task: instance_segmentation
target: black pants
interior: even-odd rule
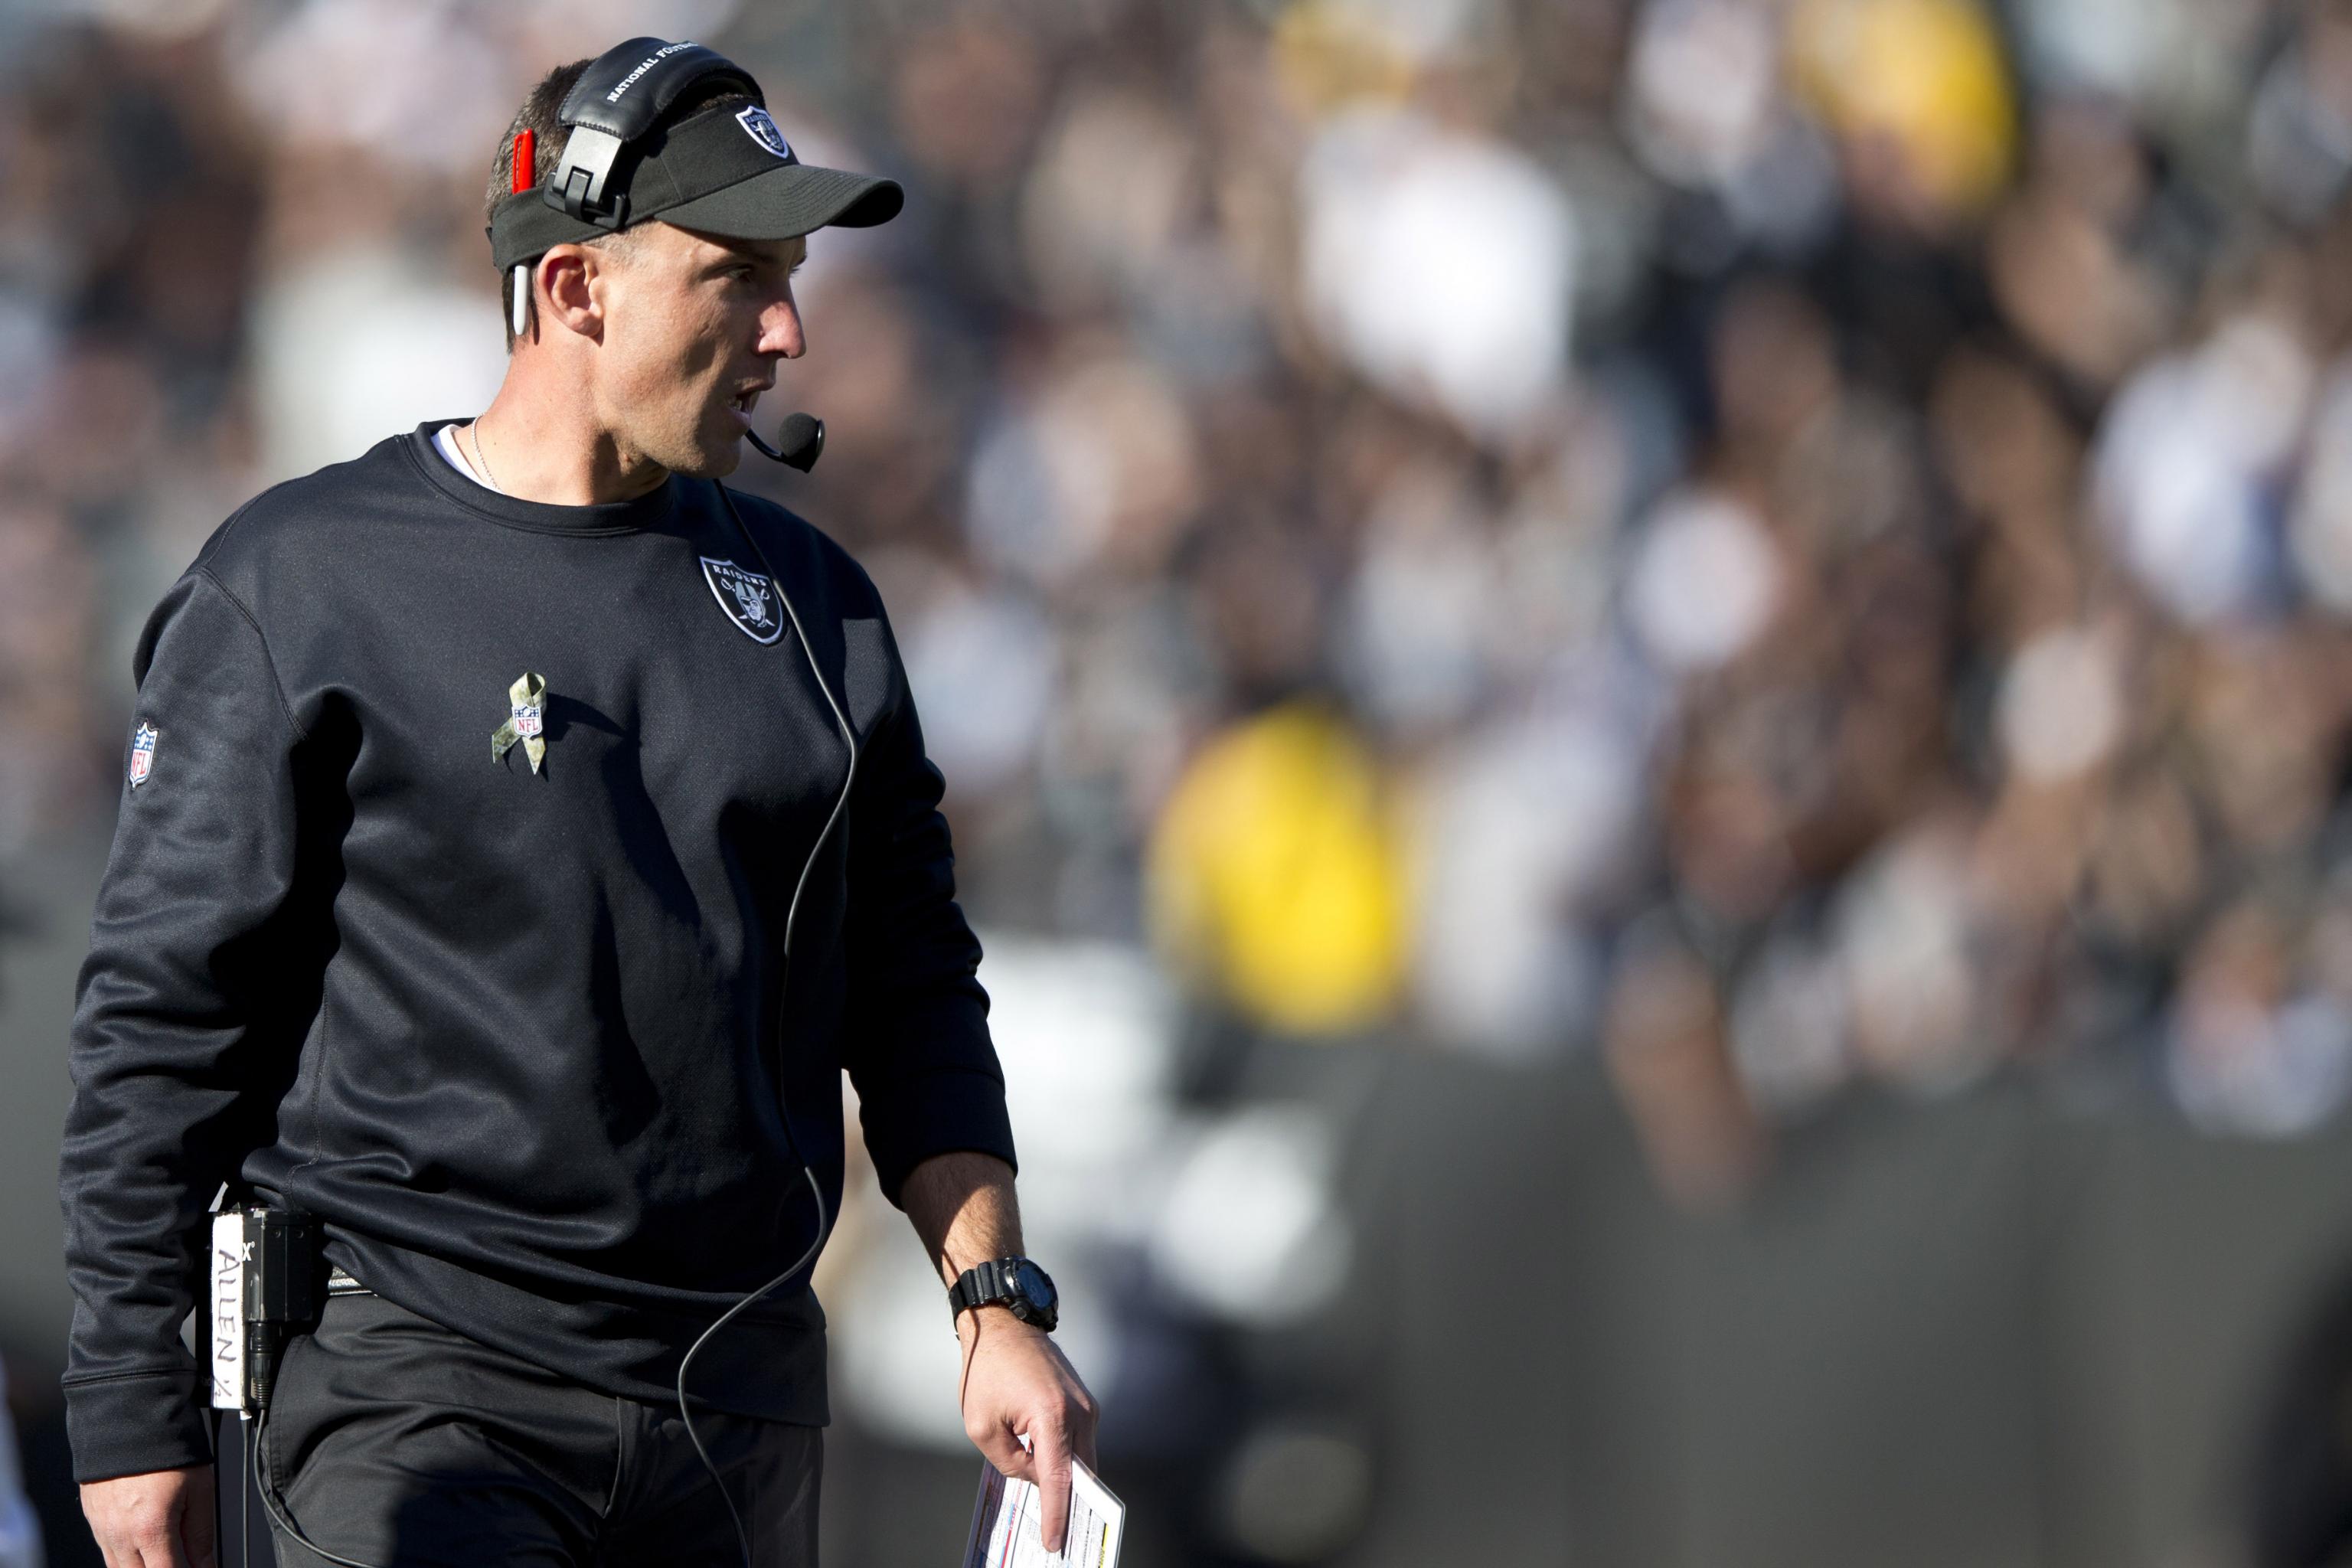
[[[490,1563],[543,1568],[624,1568],[634,1563],[739,1568],[742,1555],[726,1507],[688,1436],[676,1408],[598,1394],[451,1331],[371,1293],[330,1297],[316,1332],[295,1339],[284,1353],[261,1440],[262,1458],[281,1505],[303,1535],[328,1552],[380,1568],[478,1568]],[[697,1409],[694,1423],[750,1532],[755,1568],[814,1568],[822,1431]],[[331,1568],[331,1563],[273,1529],[279,1568]]]

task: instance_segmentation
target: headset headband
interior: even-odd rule
[[[559,120],[572,128],[554,178],[541,193],[546,204],[571,217],[607,230],[619,230],[628,223],[629,194],[607,191],[614,163],[625,147],[643,137],[690,84],[707,76],[728,76],[764,108],[764,98],[753,79],[731,61],[701,45],[642,37],[625,41],[592,61],[560,107]]]

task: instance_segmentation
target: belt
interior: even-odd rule
[[[360,1282],[338,1264],[331,1266],[328,1279],[327,1292],[329,1296],[373,1295],[373,1291]]]

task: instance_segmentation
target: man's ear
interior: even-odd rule
[[[601,339],[602,308],[592,288],[603,260],[593,250],[582,246],[569,244],[553,247],[541,257],[534,271],[543,302],[541,312],[551,319],[551,323],[591,338]]]

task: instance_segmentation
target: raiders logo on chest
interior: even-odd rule
[[[703,557],[699,558],[706,581],[719,605],[737,627],[756,642],[772,644],[781,635],[785,621],[775,584],[765,574],[750,571],[730,561]]]

